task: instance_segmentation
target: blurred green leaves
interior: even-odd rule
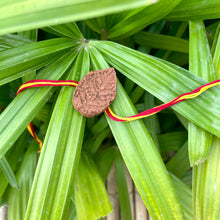
[[[149,32],[145,32],[141,31],[135,35],[135,42],[140,45],[155,48],[174,51],[185,53],[188,53],[189,51],[189,46],[188,41],[175,37],[158,34]]]
[[[78,219],[97,219],[105,216],[111,212],[112,210],[111,204],[109,199],[102,179],[92,159],[88,154],[82,153],[76,177],[75,196],[75,200],[77,215]]]
[[[97,16],[104,15],[130,9],[148,5],[154,3],[154,0],[121,0],[120,2],[116,0],[81,0],[74,1],[76,0],[59,1],[53,0],[47,1],[41,0],[27,1],[19,0],[17,1],[8,1],[0,3],[0,34],[3,34],[43,27],[51,25],[55,25],[72,21],[84,19]]]
[[[4,174],[6,178],[12,187],[14,187],[18,188],[16,177],[15,177],[13,172],[10,166],[10,165],[5,157],[2,157],[0,161],[0,168]]]
[[[162,0],[158,1],[154,4],[150,6],[142,8],[135,9],[122,14],[122,15],[119,22],[110,28],[108,36],[108,38],[113,39],[117,39],[124,38],[130,36],[139,31],[148,25],[153,23],[154,22],[159,20],[169,13],[176,5],[182,1],[180,0]]]
[[[203,0],[202,2],[199,0],[184,0],[170,13],[166,16],[166,19],[173,20],[184,20],[207,19],[215,19],[220,18],[220,1],[218,0],[211,0],[213,1],[207,0]]]
[[[16,176],[18,180],[18,188],[16,189],[10,189],[9,196],[8,205],[9,203],[8,218],[9,220],[16,219],[20,219],[20,220],[24,219],[26,211],[28,201],[31,189],[34,176],[37,163],[37,151],[38,147],[36,142],[34,140],[30,145],[27,151],[24,156],[23,160],[20,166],[16,175]]]

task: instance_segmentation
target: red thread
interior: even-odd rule
[[[115,115],[112,114],[109,108],[107,108],[105,112],[106,112],[107,116],[113,120],[121,122],[128,121],[130,120],[128,119],[133,119],[135,120],[140,118],[141,117],[146,117],[150,115],[154,114],[174,105],[187,99],[194,98],[198,95],[199,95],[210,87],[220,84],[220,79],[214,81],[207,84],[201,86],[190,92],[182,94],[177,97],[169,102],[144,111],[136,115],[126,117],[122,117]],[[74,87],[78,85],[78,82],[73,80],[47,80],[40,79],[36,80],[32,80],[27,82],[20,86],[18,90],[17,95],[22,91],[28,88],[36,87],[51,86],[74,86]],[[32,135],[36,141],[40,144],[39,140],[34,130],[32,122],[30,123],[31,133]]]

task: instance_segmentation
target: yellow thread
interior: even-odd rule
[[[58,84],[67,85],[71,85],[76,86],[79,84],[72,82],[65,82],[59,83],[55,82],[57,83],[53,82],[39,82],[39,84],[45,84],[49,86],[58,85]],[[22,85],[19,87],[19,91],[20,90],[27,87],[36,85],[36,83],[27,83]]]
[[[27,128],[29,132],[32,136],[34,139],[35,137],[35,139],[38,143],[40,148],[38,152],[42,152],[41,151],[43,144],[41,140],[40,140],[36,134],[35,132],[35,136],[34,138],[34,134],[31,128],[31,127],[30,123],[27,127]]]
[[[30,123],[27,127],[28,130],[30,134],[34,137],[31,127]]]
[[[217,85],[220,85],[220,82],[216,82],[216,83],[211,84],[201,88],[198,92],[190,94],[187,94],[182,96],[174,102],[177,102],[184,99],[190,99],[194,98],[198,96],[210,88],[211,88]],[[126,117],[121,117],[117,115],[112,111],[110,107],[108,107],[108,109],[112,116],[113,116],[118,119],[128,121],[132,121],[143,118],[153,115],[157,113],[159,112],[156,112],[146,115],[139,116],[130,118]],[[170,102],[172,102],[171,100]]]
[[[211,88],[217,85],[220,85],[220,82],[215,82],[217,83],[211,84],[201,88],[197,93],[188,94],[183,96],[178,99],[179,100],[186,99],[190,99],[194,98],[198,96],[210,88]]]
[[[177,99],[175,102],[185,99],[190,99],[194,98],[198,96],[210,88],[220,84],[220,82],[216,82],[216,83],[211,84],[201,88],[198,92],[184,95]],[[112,111],[110,107],[108,107],[108,109],[112,116],[118,119],[125,121],[132,121],[150,116],[155,114],[159,111],[146,115],[139,116],[128,118],[130,117],[122,117],[118,116]],[[64,86],[66,85],[70,86],[69,85],[77,86],[79,84],[72,82],[39,82],[40,84],[44,84],[50,86],[56,85],[60,85],[60,84]],[[42,142],[32,130],[30,124],[27,127],[27,128],[31,135],[35,138],[38,143],[40,147],[39,153],[41,151],[43,144]],[[20,90],[27,87],[32,86],[37,84],[35,83],[28,83],[20,86],[19,89]]]
[[[132,121],[143,118],[156,114],[158,112],[156,112],[146,115],[139,116],[130,118],[126,117],[122,117],[118,116],[112,111],[110,107],[108,107],[109,112],[116,118],[122,120],[128,121]]]

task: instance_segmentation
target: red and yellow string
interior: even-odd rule
[[[78,84],[79,83],[73,80],[46,80],[38,79],[36,80],[31,80],[27,82],[26,82],[20,86],[18,90],[16,95],[17,95],[24,90],[30,88],[36,87],[51,86],[72,86],[76,87]],[[29,132],[39,145],[41,151],[43,144],[41,140],[39,139],[34,130],[33,123],[31,122],[27,127],[27,128]]]
[[[38,79],[36,80],[31,80],[27,82],[26,82],[20,86],[18,90],[16,95],[17,95],[24,90],[28,88],[38,87],[49,86],[72,86],[76,87],[78,84],[79,83],[73,80],[46,80]]]
[[[33,123],[31,122],[27,127],[27,128],[29,132],[39,145],[40,149],[40,151],[41,151],[43,144],[42,142],[38,137],[35,132],[33,127]]]
[[[215,86],[220,85],[220,79],[219,79],[204,85],[197,88],[191,92],[182,94],[177,97],[169,102],[144,111],[136,115],[126,117],[122,117],[118,116],[114,113],[113,112],[109,106],[106,111],[106,112],[109,117],[114,120],[117,121],[125,122],[126,121],[132,121],[150,116],[159,112],[178,103],[183,101],[187,99],[191,99],[196,97],[200,95],[200,94],[204,92],[208,89]]]
[[[122,117],[117,115],[112,111],[110,107],[107,108],[105,112],[111,119],[117,121],[121,122],[132,121],[150,116],[176,104],[185,100],[194,98],[198,96],[210,88],[215,86],[220,85],[220,79],[214,81],[204,85],[197,88],[191,92],[182,94],[177,97],[169,102],[166,103],[144,111],[136,115],[126,117]],[[24,90],[28,88],[47,86],[71,86],[75,87],[79,84],[78,83],[77,81],[69,80],[32,80],[25,83],[20,86],[17,92],[17,95]],[[33,125],[34,124],[30,123],[27,128],[30,133],[40,146],[40,150],[41,149],[43,144],[34,131]]]

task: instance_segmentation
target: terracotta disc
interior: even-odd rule
[[[107,68],[109,69],[98,70],[89,72],[88,74],[84,76],[77,86],[74,92],[72,102],[75,109],[80,112],[83,116],[88,117],[93,117],[105,111],[115,98],[117,90],[116,91],[117,83],[116,74],[114,68]]]

